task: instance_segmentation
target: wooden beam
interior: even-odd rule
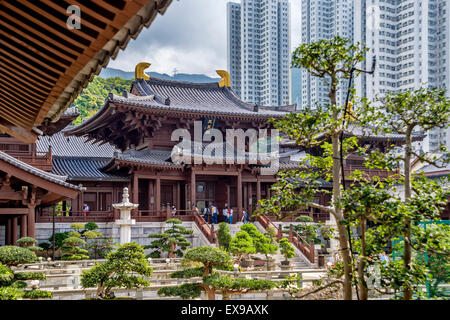
[[[28,213],[28,208],[0,208],[0,215],[27,215]]]

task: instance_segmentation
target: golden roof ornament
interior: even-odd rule
[[[135,79],[139,79],[150,80],[150,76],[146,74],[145,74],[144,70],[148,68],[151,64],[146,62],[140,62],[142,63],[138,63],[135,68]]]
[[[219,87],[225,87],[223,86],[230,87],[231,85],[231,80],[230,75],[227,71],[223,70],[216,70],[216,73],[222,78],[220,82],[219,83]]]

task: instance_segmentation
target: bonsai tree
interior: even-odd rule
[[[175,256],[181,257],[188,246],[192,244],[184,238],[186,235],[190,235],[194,232],[186,228],[181,225],[182,221],[178,219],[170,219],[166,221],[166,224],[169,224],[169,228],[162,233],[158,234],[151,234],[147,236],[150,238],[157,238],[149,245],[143,247],[146,249],[156,249],[147,256],[154,258],[160,258],[162,252],[167,252],[169,257],[172,258],[177,257]]]
[[[229,251],[232,238],[231,234],[230,234],[228,225],[226,222],[222,222],[217,226],[219,226],[218,231],[218,241],[219,247],[225,250],[225,251]]]
[[[86,241],[78,237],[73,236],[63,240],[63,245],[62,249],[65,254],[62,256],[62,260],[78,260],[89,259],[89,256],[87,255],[88,251],[85,249],[79,248],[87,243],[86,242]]]
[[[108,253],[112,251],[114,247],[114,243],[112,238],[108,238],[102,239],[96,238],[91,241],[87,242],[85,246],[89,253],[89,256],[94,259],[101,259],[105,258]]]
[[[301,224],[298,224],[293,227],[294,230],[300,234],[304,236],[305,239],[308,244],[321,244],[320,240],[317,236],[317,232],[322,224],[306,224],[314,221],[312,217],[306,216],[300,216],[295,219],[296,222],[301,222]]]
[[[34,245],[37,243],[37,240],[31,237],[23,237],[19,239],[18,238],[17,242],[20,246],[28,249],[32,251],[39,251],[43,250],[43,248]]]
[[[46,278],[45,274],[41,273],[28,272],[14,273],[9,267],[4,265],[0,263],[0,300],[16,300],[20,298],[36,299],[41,298],[52,298],[52,293],[46,291],[38,290],[34,288],[30,290],[25,288],[27,288],[26,280],[41,280]]]
[[[1,263],[7,266],[13,266],[21,264],[33,263],[37,261],[37,257],[35,253],[25,248],[14,246],[0,246],[0,263]]]
[[[264,254],[266,258],[267,264],[267,268],[269,268],[269,256],[276,253],[278,250],[278,246],[275,241],[272,231],[268,231],[267,235],[262,234],[253,224],[243,224],[240,229],[243,231],[247,232],[250,236],[255,249],[256,253]]]
[[[230,251],[241,263],[244,258],[248,258],[249,254],[255,253],[256,249],[253,243],[253,241],[249,234],[245,231],[240,230],[236,233],[235,237],[231,240],[230,247]]]
[[[280,248],[280,252],[285,258],[285,264],[289,264],[289,263],[288,259],[293,258],[295,255],[295,251],[293,247],[287,238],[281,238],[279,244]]]
[[[275,287],[275,282],[267,280],[254,279],[232,278],[215,272],[215,269],[224,270],[233,270],[232,260],[228,253],[220,249],[212,247],[199,247],[187,250],[183,258],[184,264],[194,264],[194,267],[174,272],[169,276],[172,278],[186,278],[201,277],[203,282],[197,283],[186,283],[179,286],[159,288],[158,294],[165,296],[179,296],[184,299],[199,297],[202,291],[206,292],[209,300],[215,300],[215,292],[218,291],[222,292],[224,300],[228,298],[230,294],[264,291],[269,290]]]
[[[150,267],[145,255],[143,247],[134,242],[121,245],[115,251],[108,253],[105,263],[96,263],[91,269],[83,271],[81,277],[81,283],[83,288],[97,287],[97,297],[101,299],[111,299],[115,297],[112,291],[115,288],[130,288],[149,287],[151,282],[146,278],[151,277],[153,269]]]

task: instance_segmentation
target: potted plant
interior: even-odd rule
[[[287,238],[282,238],[279,243],[280,249],[280,253],[285,257],[285,261],[281,261],[281,267],[290,267],[291,263],[292,262],[287,259],[293,258],[295,256],[295,252],[293,247]]]

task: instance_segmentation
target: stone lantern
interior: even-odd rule
[[[115,221],[115,225],[116,224],[120,226],[120,244],[129,243],[131,242],[131,225],[133,225],[137,222],[133,219],[131,219],[131,210],[137,208],[139,204],[134,204],[129,202],[129,196],[128,189],[126,186],[123,190],[123,194],[122,203],[114,204],[112,206],[120,211],[120,219]]]

